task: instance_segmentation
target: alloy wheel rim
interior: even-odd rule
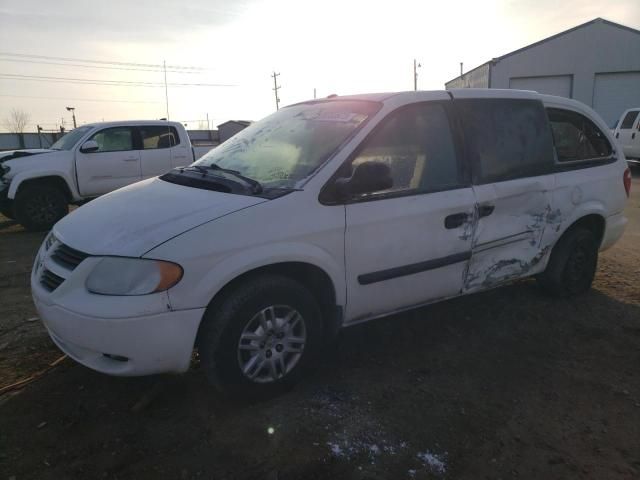
[[[303,354],[307,336],[305,321],[298,311],[287,305],[272,305],[258,312],[246,325],[240,337],[237,352],[238,364],[243,375],[250,380],[257,383],[269,383],[277,381],[289,373],[298,363]]]
[[[29,202],[27,203],[26,208],[28,214],[31,218],[40,223],[51,222],[56,219],[56,206],[54,201],[50,195],[42,194],[35,197]]]

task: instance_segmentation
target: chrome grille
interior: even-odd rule
[[[75,269],[83,260],[89,256],[88,254],[81,252],[61,243],[60,245],[54,252],[50,258],[63,267],[71,270]]]
[[[50,292],[54,291],[65,279],[61,277],[48,270],[44,268],[41,277],[40,282],[43,287]]]

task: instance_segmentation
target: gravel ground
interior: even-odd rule
[[[602,255],[593,291],[576,299],[559,300],[544,296],[530,280],[347,329],[315,373],[292,392],[269,402],[244,406],[224,399],[207,386],[197,364],[187,375],[113,379],[66,360],[18,393],[0,396],[0,479],[112,478],[117,479],[305,479],[334,478],[369,479],[478,479],[519,478],[542,479],[640,479],[640,179],[634,178],[633,195],[626,210],[631,222],[622,241]],[[0,388],[40,370],[60,356],[37,319],[28,288],[28,272],[43,235],[29,233],[0,216]]]

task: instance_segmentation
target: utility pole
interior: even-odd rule
[[[42,127],[39,125],[37,125],[38,138],[39,142],[39,147],[42,148],[42,136],[41,138]]]
[[[417,69],[422,67],[420,63],[417,63],[416,59],[414,59],[413,62],[414,83],[414,91],[417,91],[417,87],[418,73]]]
[[[73,123],[74,129],[77,128],[75,113],[75,107],[66,107],[66,110],[72,112]]]
[[[316,89],[314,86],[314,91],[313,98],[315,99],[317,98],[316,93]]]
[[[207,128],[207,130],[210,130],[209,116],[207,112],[206,114]]]
[[[272,75],[274,82],[274,86],[273,90],[275,94],[276,109],[279,110],[279,106],[280,100],[278,94],[278,90],[282,87],[277,84],[277,78],[280,74],[274,71]]]
[[[170,119],[169,114],[168,93],[167,76],[166,66],[166,62],[167,61],[163,60],[164,79],[165,89],[165,98],[166,106],[167,120],[169,120]]]
[[[463,75],[463,62],[460,62],[460,77],[464,76]]]

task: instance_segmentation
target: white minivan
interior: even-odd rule
[[[520,90],[462,90],[376,94],[314,100],[287,107],[252,125],[193,164],[112,192],[74,211],[55,225],[37,255],[31,278],[34,302],[54,342],[73,359],[95,370],[117,376],[187,371],[196,348],[203,368],[212,382],[242,396],[270,395],[295,383],[339,329],[406,309],[494,287],[519,278],[536,276],[546,291],[563,296],[586,292],[593,281],[599,251],[609,248],[621,237],[627,220],[622,214],[632,181],[623,154],[617,150],[605,123],[588,107],[575,101]]]

